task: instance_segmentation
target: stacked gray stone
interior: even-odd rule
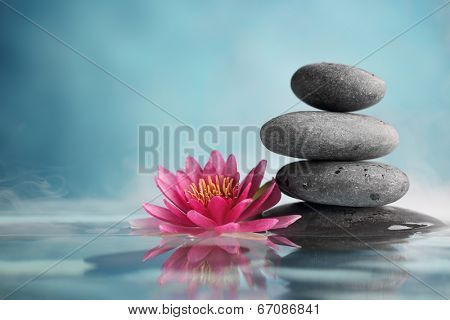
[[[323,111],[307,111],[284,114],[269,121],[261,128],[261,140],[268,149],[278,154],[306,160],[291,163],[281,168],[277,174],[276,180],[282,192],[289,196],[313,203],[353,207],[379,207],[393,202],[404,196],[410,186],[407,175],[397,168],[386,164],[370,161],[362,161],[381,157],[390,153],[399,143],[398,133],[392,126],[381,120],[370,116],[348,113],[369,107],[380,101],[385,93],[385,82],[373,74],[352,66],[330,63],[320,63],[303,66],[292,76],[291,87],[296,96],[306,103]]]

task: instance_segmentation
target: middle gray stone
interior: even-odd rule
[[[408,177],[402,171],[395,167],[381,163],[365,161],[298,161],[286,165],[279,170],[276,177],[276,181],[282,192],[289,196],[306,201],[315,203],[340,206],[357,207],[378,207],[394,202],[405,195],[409,187]]]
[[[269,150],[282,155],[311,160],[364,160],[377,158],[389,154],[397,145],[399,141],[399,136],[396,130],[390,125],[376,118],[364,115],[356,114],[315,111],[300,111],[281,115],[264,124],[260,132],[262,142]]]

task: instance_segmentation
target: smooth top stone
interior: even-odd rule
[[[377,158],[389,154],[397,145],[399,141],[399,136],[396,130],[388,124],[376,118],[364,115],[344,113],[313,111],[303,111],[285,114],[270,120],[261,129],[260,136],[263,144],[270,150],[281,155],[312,160],[364,160]]]
[[[364,109],[377,103],[384,97],[385,91],[385,85],[384,81],[373,74],[361,69],[347,65],[330,63],[317,63],[303,66],[295,72],[291,80],[291,87],[295,95],[304,102],[319,109],[337,112],[349,112]]]
[[[298,161],[284,166],[277,172],[276,181],[283,193],[289,196],[309,202],[331,205],[355,207],[378,207],[394,202],[405,195],[409,187],[409,180],[405,173],[395,167],[380,163],[367,161],[355,162],[331,161]]]

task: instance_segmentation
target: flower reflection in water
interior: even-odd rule
[[[278,252],[283,248],[299,248],[295,244],[280,236],[268,236],[260,234],[251,233],[217,234],[213,232],[207,232],[193,237],[169,235],[163,236],[159,245],[148,251],[142,260],[146,261],[167,252],[172,251],[169,257],[162,266],[162,273],[158,279],[160,286],[166,286],[170,284],[185,284],[189,299],[197,298],[200,289],[206,289],[208,293],[207,298],[216,299],[227,298],[236,299],[242,282],[255,292],[255,298],[265,298],[268,277],[276,278],[276,267],[282,258]]]

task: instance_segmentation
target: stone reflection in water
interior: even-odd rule
[[[302,247],[302,249],[283,257],[280,267],[279,277],[287,281],[289,292],[280,298],[293,299],[382,299],[395,297],[394,292],[399,289],[409,276],[402,264],[410,259],[407,255],[408,250],[404,250],[409,238],[416,233],[432,232],[445,226],[442,222],[432,217],[406,209],[388,206],[376,208],[359,208],[331,206],[300,202],[279,206],[265,213],[272,216],[301,213],[304,218],[290,227],[277,231]]]
[[[267,277],[275,277],[274,272],[281,259],[277,252],[280,244],[294,247],[298,247],[283,237],[248,233],[218,235],[213,233],[205,233],[194,237],[167,236],[163,237],[159,246],[149,250],[144,258],[144,262],[172,250],[169,258],[163,263],[161,275],[158,280],[161,286],[175,285],[178,289],[182,284],[188,294],[188,298],[192,299],[197,298],[197,293],[203,289],[207,289],[207,296],[201,298],[224,299],[238,299],[238,293],[242,291],[241,282],[241,274],[248,289],[254,289],[254,298],[267,298],[266,292],[267,286]]]
[[[395,297],[395,293],[409,277],[406,271],[398,266],[407,260],[403,253],[392,245],[377,246],[377,252],[372,250],[358,249],[324,250],[303,249],[288,255],[281,260],[279,277],[288,282],[288,292],[280,298],[299,299],[387,299]]]

